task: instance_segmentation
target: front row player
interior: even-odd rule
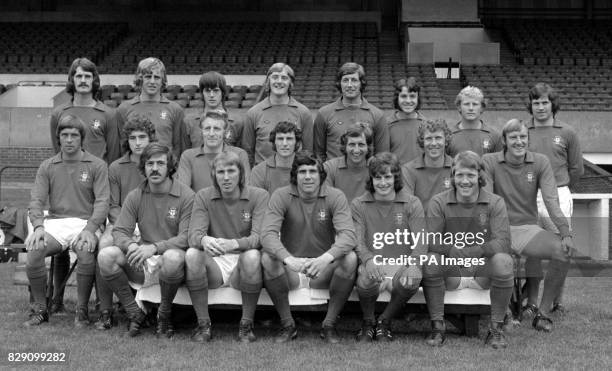
[[[430,259],[423,266],[423,283],[424,293],[432,324],[432,331],[426,340],[427,345],[440,346],[445,342],[444,301],[445,290],[452,290],[469,287],[486,289],[490,287],[491,315],[491,325],[485,342],[495,349],[508,347],[502,329],[506,310],[512,294],[513,282],[513,260],[510,254],[510,231],[505,204],[502,198],[485,190],[486,181],[482,162],[476,153],[464,150],[455,157],[451,170],[452,189],[434,196],[429,203],[428,216],[428,232],[436,235],[430,242]],[[441,257],[460,258],[464,264],[448,265],[442,264]],[[436,236],[444,236],[449,232],[456,238],[463,237],[448,244]],[[474,236],[468,242],[468,232]],[[474,260],[480,258],[484,265]]]
[[[371,159],[368,167],[369,177],[366,183],[367,192],[353,200],[351,206],[352,214],[357,236],[357,252],[360,263],[358,270],[357,289],[363,314],[363,325],[357,336],[357,341],[392,341],[391,321],[404,305],[418,290],[421,279],[420,256],[427,253],[427,246],[420,242],[405,244],[394,243],[379,247],[380,240],[376,241],[372,237],[382,234],[394,234],[398,231],[419,233],[425,230],[424,212],[418,198],[409,194],[403,186],[400,165],[395,155],[384,151]],[[375,305],[381,289],[391,292],[391,298],[383,313],[375,321]]]
[[[193,202],[193,191],[187,186],[171,178],[176,168],[174,157],[169,148],[159,143],[151,143],[144,150],[141,156],[139,169],[146,179],[140,186],[129,193],[124,202],[118,219],[114,227],[113,234],[115,244],[100,251],[98,259],[101,274],[123,305],[130,320],[128,335],[133,337],[139,334],[145,315],[136,303],[128,281],[143,283],[145,278],[143,268],[148,258],[157,256],[160,269],[159,278],[161,293],[161,301],[158,311],[157,336],[173,337],[174,331],[171,321],[171,306],[179,286],[184,280],[184,260],[187,247],[188,230]],[[133,235],[137,223],[141,236],[140,241],[136,240]]]
[[[260,243],[259,239],[261,224],[268,200],[268,193],[262,189],[246,185],[244,165],[236,152],[224,151],[214,158],[211,168],[213,186],[202,189],[196,194],[189,229],[189,248],[185,255],[185,268],[186,284],[199,322],[192,336],[192,340],[198,342],[208,341],[212,338],[210,317],[208,310],[208,290],[224,286],[230,286],[241,291],[243,312],[239,328],[238,340],[251,343],[255,338],[252,328],[257,303],[262,286]]]
[[[548,332],[552,330],[552,321],[549,317],[553,301],[561,292],[569,267],[569,259],[574,251],[574,246],[568,222],[560,208],[555,178],[550,162],[545,155],[528,151],[529,133],[525,122],[513,118],[505,124],[502,130],[503,151],[483,155],[483,161],[488,178],[492,181],[493,191],[507,201],[509,221],[511,226],[512,248],[517,254],[534,259],[551,259],[544,283],[544,288],[539,311],[533,319],[532,325],[536,330]],[[538,224],[537,194],[540,188],[544,203],[552,221],[560,232],[560,236],[541,228]],[[526,265],[526,273],[528,277],[539,277],[538,266],[534,272]]]
[[[30,218],[34,231],[26,240],[27,259],[26,271],[30,284],[33,301],[30,319],[23,323],[25,327],[37,326],[49,319],[45,303],[45,294],[47,283],[47,274],[45,264],[45,257],[55,255],[70,247],[74,250],[78,258],[77,275],[77,307],[74,325],[78,328],[89,324],[88,311],[88,303],[95,277],[95,252],[103,224],[108,213],[109,193],[107,166],[105,162],[82,149],[82,144],[85,138],[85,124],[74,115],[66,115],[60,119],[56,132],[56,139],[59,144],[60,152],[42,163],[38,169],[29,207]],[[49,201],[49,215],[46,219],[43,214],[43,207]]]
[[[330,297],[327,314],[323,322],[321,337],[329,343],[336,343],[340,340],[335,328],[336,319],[353,289],[357,264],[357,259],[353,249],[356,244],[349,206],[343,193],[337,189],[323,185],[326,174],[320,161],[311,152],[305,151],[296,153],[290,175],[291,185],[277,189],[271,196],[263,224],[261,241],[263,249],[262,262],[265,286],[280,316],[282,328],[274,342],[281,343],[294,339],[298,334],[291,313],[288,295],[290,290],[300,287],[309,287],[318,289],[329,288]]]

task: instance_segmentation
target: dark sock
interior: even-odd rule
[[[444,303],[445,285],[443,277],[425,277],[422,279],[424,295],[431,320],[444,320]]]
[[[527,278],[526,277],[527,296],[528,304],[537,305],[539,293],[539,289],[543,274],[542,269],[541,260],[533,258],[527,258],[525,262],[525,271]]]
[[[275,278],[264,280],[264,285],[280,317],[281,325],[283,327],[287,327],[295,324],[291,313],[288,295],[289,291],[289,284],[286,275],[283,274]]]
[[[65,285],[59,291],[58,288],[60,287],[61,283],[68,279],[68,275],[70,268],[70,259],[69,250],[65,249],[60,253],[55,256],[54,262],[54,271],[53,278],[55,290],[54,289],[53,301],[57,303],[62,303],[64,297]]]
[[[364,321],[375,321],[375,307],[376,301],[379,295],[379,289],[378,285],[373,285],[372,287],[366,288],[357,287],[357,290]]]
[[[172,304],[178,290],[181,284],[184,280],[184,271],[180,270],[177,275],[173,276],[168,276],[160,273],[159,279],[161,295],[161,301],[159,306],[158,311],[159,316],[163,316],[167,317],[171,314]]]
[[[100,311],[108,310],[112,310],[113,308],[112,306],[113,292],[106,281],[102,276],[100,272],[99,268],[96,264],[96,272],[95,279],[96,289],[97,295],[100,300]]]
[[[506,311],[512,296],[514,280],[513,280],[512,276],[504,278],[493,278],[491,281],[490,295],[491,309],[491,322],[503,322],[505,317]]]
[[[241,292],[242,302],[242,316],[241,321],[248,321],[253,322],[257,304],[262,286],[262,282],[256,283],[248,283],[241,280],[239,283],[239,288]]]
[[[109,286],[118,298],[122,304],[131,319],[136,318],[141,312],[141,310],[136,303],[135,299],[128,281],[127,276],[123,270],[120,270],[110,276],[102,275],[107,282]]]
[[[390,300],[382,314],[381,314],[379,319],[392,320],[403,307],[406,302],[418,291],[418,287],[415,289],[408,289],[402,286],[394,279],[393,286]]]
[[[333,327],[335,324],[338,316],[351,293],[354,286],[355,278],[345,278],[335,274],[331,278],[329,289],[330,299],[328,305],[328,310],[325,318],[322,323],[323,327]]]
[[[564,262],[557,260],[551,260],[549,264],[545,280],[544,287],[540,309],[545,315],[549,314],[552,307],[553,300],[557,297],[564,283],[569,267],[569,262]]]
[[[33,299],[33,304],[38,311],[46,307],[46,299],[47,277],[47,270],[45,265],[38,267],[34,267],[26,266],[26,273],[29,281],[30,287],[30,292]]]
[[[186,280],[186,285],[188,289],[190,296],[199,324],[203,324],[206,322],[210,322],[210,317],[208,309],[208,281],[205,274],[204,278],[193,280]]]
[[[94,262],[87,264],[82,263],[79,261],[77,268],[77,308],[83,308],[87,310],[90,296],[93,287],[95,276],[95,264]]]

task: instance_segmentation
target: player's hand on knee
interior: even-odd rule
[[[80,232],[73,244],[73,249],[76,249],[80,251],[84,250],[91,253],[95,252],[96,247],[97,243],[97,239],[93,233],[89,231],[84,229],[84,230]]]
[[[219,256],[225,254],[226,251],[220,243],[219,239],[212,237],[208,236],[204,236],[203,238],[202,236],[201,244],[204,250],[214,257],[215,256]]]
[[[226,239],[220,238],[216,240],[218,241],[217,242],[225,254],[238,250],[239,246],[237,240],[233,239]]]
[[[575,247],[573,242],[573,238],[571,236],[567,236],[563,238],[562,237],[561,244],[564,252],[566,256],[566,257],[570,258],[576,255],[577,251]]]
[[[289,256],[283,260],[284,264],[292,271],[297,272],[304,272],[305,274],[305,261],[302,259],[291,256]]]
[[[369,259],[365,264],[365,271],[366,277],[377,282],[381,282],[385,277],[385,275],[383,267],[374,263],[374,259]]]
[[[304,265],[304,269],[306,270],[306,275],[311,278],[317,278],[331,263],[335,259],[330,253],[325,253],[320,256],[316,258],[311,260]]]
[[[26,251],[29,251],[43,249],[45,248],[47,244],[45,230],[44,232],[44,227],[38,227],[27,237],[25,242],[26,246]]]

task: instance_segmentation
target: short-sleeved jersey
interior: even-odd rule
[[[416,118],[408,118],[405,113],[397,109],[386,116],[386,123],[388,127],[390,144],[390,152],[396,155],[401,165],[406,163],[422,155],[423,151],[417,143],[418,129],[425,119],[419,111]]]
[[[371,193],[367,192],[354,199],[351,204],[351,211],[358,241],[357,252],[360,262],[364,264],[376,255],[389,258],[398,258],[403,255],[418,256],[427,253],[427,245],[422,243],[421,239],[414,241],[410,238],[397,240],[393,238],[393,243],[385,243],[384,239],[374,239],[378,236],[389,233],[395,235],[397,231],[409,233],[425,233],[425,218],[421,203],[415,196],[409,194],[403,187],[395,196],[394,201],[377,201]],[[391,277],[400,266],[385,265],[384,268],[387,275]]]
[[[426,167],[424,161],[424,154],[401,166],[402,174],[405,187],[410,194],[413,194],[419,198],[425,210],[428,206],[430,200],[434,195],[452,188],[451,181],[451,177],[452,157],[445,155],[444,159],[444,163],[442,167]]]
[[[349,206],[343,193],[339,190],[322,184],[317,197],[307,200],[300,197],[297,188],[293,185],[280,188],[273,193],[270,199],[263,223],[262,232],[262,246],[264,251],[282,261],[289,256],[302,257],[317,257],[327,252],[336,258],[342,257],[355,248],[356,243],[354,229]]]
[[[60,152],[60,147],[57,138],[57,129],[60,119],[67,115],[72,115],[77,117],[82,120],[85,125],[85,137],[82,143],[83,149],[110,164],[121,156],[121,145],[119,137],[120,134],[115,110],[96,100],[94,107],[74,106],[72,100],[55,108],[51,114],[50,127],[51,142],[56,153]]]
[[[203,145],[200,147],[186,150],[180,160],[178,171],[176,176],[179,181],[188,186],[195,192],[213,185],[212,170],[213,160],[219,153],[205,153]],[[237,154],[243,167],[245,179],[249,179],[250,169],[246,152],[240,148],[224,145],[223,151],[233,152]]]
[[[249,184],[252,186],[264,189],[271,195],[276,189],[282,187],[290,185],[290,175],[291,167],[281,167],[276,165],[276,154],[275,154],[264,161],[255,166],[252,170],[250,177]]]
[[[185,115],[185,136],[186,146],[185,150],[192,148],[199,148],[203,143],[203,139],[202,132],[200,128],[200,124],[205,117],[205,112],[198,112]],[[224,142],[230,146],[239,147],[242,145],[241,140],[243,121],[235,118],[234,114],[228,112],[228,130],[225,131],[225,135]]]
[[[110,223],[114,224],[119,216],[123,203],[128,193],[140,185],[145,179],[144,175],[140,171],[138,163],[135,163],[130,160],[130,153],[126,153],[126,154],[114,162],[109,166],[110,206],[108,217]]]
[[[487,187],[491,187],[494,193],[501,196],[506,202],[510,225],[516,225],[537,224],[538,213],[537,208],[537,191],[541,188],[542,197],[553,222],[563,236],[569,236],[569,226],[567,220],[560,209],[556,184],[553,172],[548,159],[545,155],[528,151],[526,152],[524,162],[520,164],[513,164],[506,161],[503,151],[484,155],[482,159],[487,177]]]
[[[468,150],[476,153],[480,156],[486,153],[491,153],[500,151],[503,149],[503,145],[501,135],[498,131],[490,127],[481,121],[481,125],[480,129],[464,129],[460,128],[460,122],[455,125],[452,129],[452,138],[449,147],[449,155],[453,157],[460,152]]]
[[[264,99],[248,110],[245,116],[242,134],[242,147],[248,154],[251,165],[254,166],[274,154],[273,147],[269,139],[270,133],[274,128],[278,122],[285,121],[294,123],[298,128],[302,130],[302,149],[312,151],[313,147],[313,120],[309,109],[290,96],[288,104],[272,105],[269,98]]]
[[[123,127],[133,115],[139,114],[146,115],[154,125],[156,130],[156,137],[159,143],[168,146],[174,154],[177,161],[185,148],[184,112],[181,106],[174,102],[162,96],[159,102],[140,101],[140,96],[137,96],[132,99],[122,102],[117,111],[122,144],[128,140],[122,132]]]
[[[345,195],[349,203],[356,197],[361,195],[366,191],[365,186],[369,176],[369,171],[367,165],[360,167],[353,167],[348,165],[344,156],[328,160],[324,164],[324,169],[326,170],[327,176],[325,180],[325,184],[340,189]]]
[[[31,201],[29,207],[30,220],[34,228],[43,225],[44,217],[43,210],[48,200],[49,206],[49,213],[48,218],[65,218],[74,217],[84,219],[88,221],[85,229],[93,233],[106,221],[109,208],[109,193],[108,170],[106,163],[99,158],[83,150],[80,161],[63,161],[61,152],[42,162],[37,172],[35,183],[31,193]]]
[[[159,255],[167,250],[173,248],[185,250],[188,246],[188,230],[193,204],[194,192],[185,185],[174,180],[168,193],[151,193],[148,183],[144,182],[128,194],[122,207],[121,212],[112,232],[115,244],[123,250],[133,243],[139,243],[132,237],[137,223],[141,234],[142,243],[156,244]]]
[[[320,108],[316,116],[314,126],[314,150],[316,155],[323,161],[343,155],[340,150],[340,138],[345,132],[349,125],[358,122],[366,123],[370,125],[373,135],[374,149],[375,153],[389,151],[389,134],[387,126],[384,119],[383,111],[372,105],[363,97],[360,106],[345,106],[340,98],[334,102]]]
[[[189,231],[189,246],[195,248],[201,248],[201,241],[204,236],[208,236],[216,238],[233,239],[237,240],[239,249],[243,250],[260,248],[260,239],[261,225],[266,209],[269,196],[265,190],[247,185],[241,192],[238,200],[229,202],[224,199],[217,189],[213,186],[200,190],[195,196]]]
[[[461,255],[456,252],[459,246],[470,257],[491,257],[497,253],[511,253],[510,244],[510,230],[508,216],[504,200],[499,196],[480,188],[478,197],[475,203],[459,203],[456,198],[455,188],[438,194],[430,200],[428,212],[428,232],[439,234],[444,238],[430,240],[430,252],[452,256]],[[451,243],[443,243],[448,233],[455,237]]]
[[[578,136],[572,127],[560,121],[555,119],[552,126],[535,126],[533,120],[528,124],[529,136],[529,150],[534,152],[541,153],[547,156],[552,166],[556,182],[558,187],[574,184],[584,173],[582,154]]]

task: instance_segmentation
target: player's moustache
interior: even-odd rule
[[[156,172],[155,170],[151,172],[150,175],[151,176],[161,176],[161,175],[157,170]]]

